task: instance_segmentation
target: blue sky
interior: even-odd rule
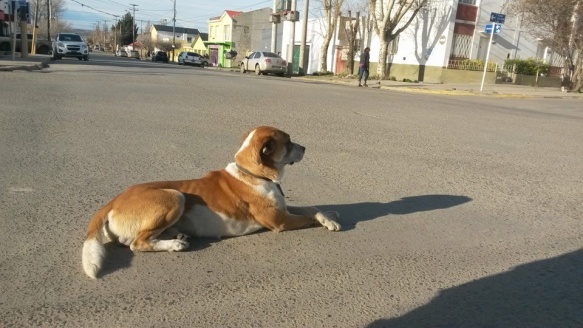
[[[168,0],[66,0],[66,9],[63,15],[62,19],[70,23],[73,28],[86,29],[94,29],[98,21],[103,25],[105,19],[110,27],[115,19],[112,15],[122,16],[133,7],[129,4],[136,4],[135,20],[139,29],[142,24],[144,28],[148,20],[157,25],[163,19],[167,19],[168,25],[172,24],[174,1]],[[246,11],[273,6],[273,0],[200,0],[176,0],[176,26],[196,28],[203,32],[207,32],[209,18],[220,15],[226,10]],[[299,0],[298,5],[304,1]]]

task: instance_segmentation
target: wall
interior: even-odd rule
[[[234,18],[233,27],[233,36],[234,48],[238,53],[238,59],[253,51],[271,51],[271,43],[272,23],[268,21],[273,9],[268,8],[265,8],[239,14]],[[276,52],[281,52],[282,46],[282,36],[283,28],[282,24],[278,24]]]
[[[550,87],[561,88],[561,78],[557,77],[539,77],[537,83],[536,76],[528,75],[516,74],[512,76],[514,84],[519,85],[534,86],[543,87]]]

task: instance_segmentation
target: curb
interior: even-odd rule
[[[0,71],[11,72],[17,70],[21,70],[32,71],[39,70],[41,69],[50,67],[49,63],[52,59],[48,59],[42,61],[33,63],[29,65],[6,66],[0,66]]]

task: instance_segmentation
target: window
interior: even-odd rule
[[[261,57],[261,52],[257,52],[255,53],[253,58],[257,59]]]
[[[476,4],[476,0],[458,0],[458,3],[464,4],[473,5],[475,6]]]
[[[225,41],[230,41],[231,37],[230,32],[230,25],[225,25],[224,27],[224,31],[223,36]]]
[[[187,41],[188,43],[192,43],[192,37],[188,36],[187,37]]]

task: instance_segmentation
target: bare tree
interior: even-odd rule
[[[142,49],[143,49],[147,52],[148,56],[154,49],[155,43],[153,39],[152,41],[151,34],[151,23],[152,22],[148,21],[145,28],[143,33],[139,35],[137,40],[140,44]]]
[[[568,86],[572,92],[582,92],[583,88],[583,25],[581,21],[583,14],[583,0],[517,0],[508,5],[509,12],[518,15],[522,15],[523,24],[528,30],[529,34],[541,40],[543,44],[550,47],[554,51],[560,54],[564,59],[564,64],[565,76],[569,82]]]
[[[48,11],[47,4],[48,0],[30,0],[31,17],[35,17],[39,20],[35,24],[38,26],[37,35],[46,37],[48,35],[47,22],[50,15],[51,23],[51,34],[53,35],[60,32],[65,31],[70,29],[70,24],[67,22],[60,19],[61,18],[66,6],[65,0],[50,0],[49,4],[50,8],[50,12]],[[38,13],[34,12],[37,2],[39,2]]]
[[[182,43],[178,42],[175,43],[173,48],[173,44],[172,41],[165,41],[159,40],[155,42],[155,47],[164,51],[168,53],[172,51],[174,48],[174,50],[178,50],[182,48]]]
[[[380,44],[379,63],[377,68],[377,72],[380,79],[383,79],[387,73],[387,65],[388,48],[391,42],[402,32],[409,26],[418,13],[429,0],[369,0],[369,12],[372,18],[373,27],[380,40]]]
[[[341,8],[344,0],[322,0],[322,3],[324,11],[324,21],[325,31],[323,43],[321,48],[319,65],[320,63],[319,71],[323,72],[327,71],[327,59],[328,49],[335,30],[337,25],[338,19],[341,13]]]
[[[348,10],[348,20],[347,25],[344,30],[348,44],[349,48],[348,49],[348,65],[350,74],[354,74],[354,63],[355,51],[357,48],[357,38],[359,29],[360,19],[360,12],[357,12],[355,19],[353,19],[351,10]]]

